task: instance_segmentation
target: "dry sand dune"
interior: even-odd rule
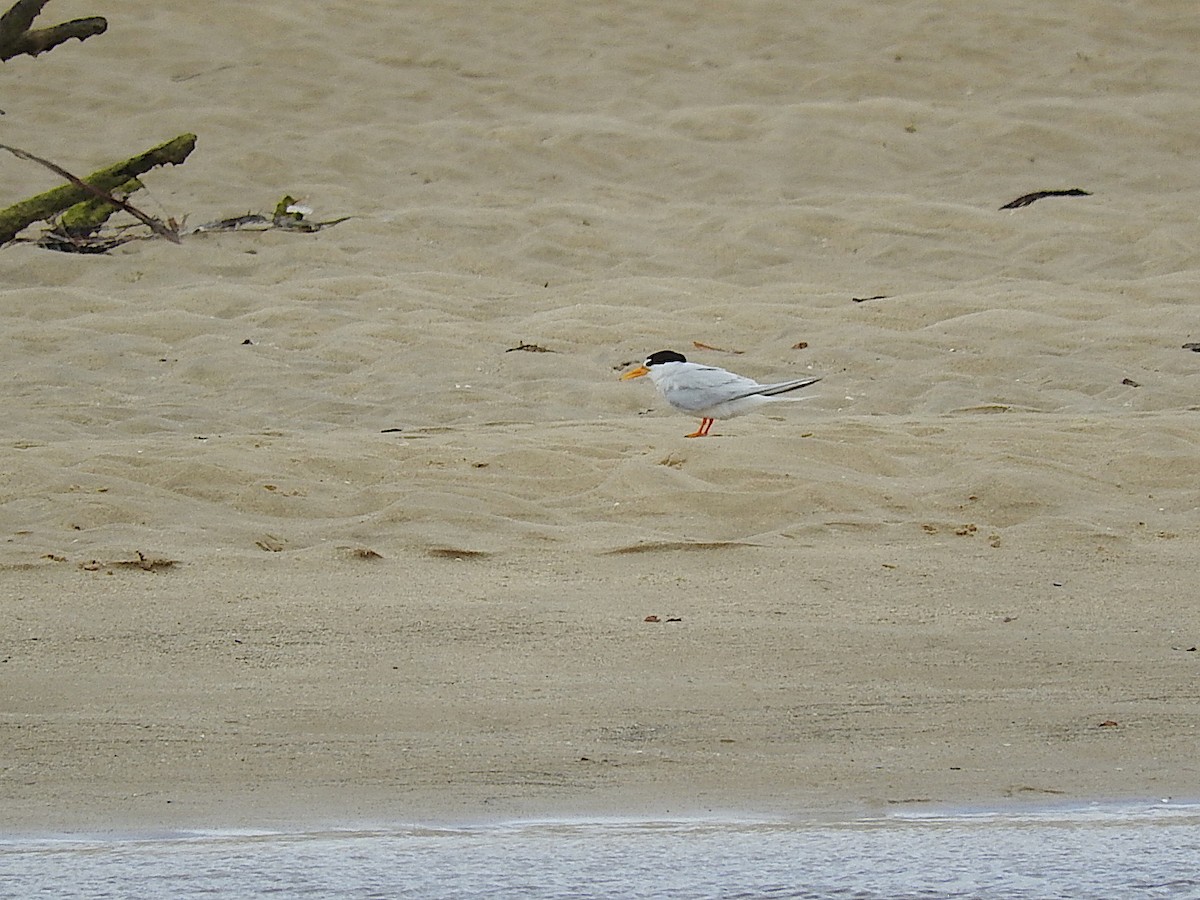
[[[792,814],[901,800],[989,802],[1005,797],[1195,794],[1197,620],[1192,583],[1200,537],[1200,354],[1195,354],[1199,191],[1193,148],[1200,93],[1193,8],[1184,2],[1056,7],[1014,0],[967,12],[954,3],[449,4],[268,3],[215,12],[191,3],[50,3],[46,16],[108,15],[108,34],[3,65],[4,140],[83,173],[188,130],[200,138],[186,165],[148,175],[140,206],[193,224],[272,207],[287,192],[342,224],[318,234],[192,234],[180,246],[141,241],[96,258],[50,253],[25,243],[0,249],[0,365],[4,385],[0,542],[0,793],[12,827],[475,816],[594,810],[767,809]],[[684,440],[694,424],[619,371],[666,346],[762,380],[821,374],[807,400],[715,426],[716,438]],[[53,174],[10,157],[0,160],[0,203],[55,185]],[[1001,212],[1000,205],[1032,190],[1090,190]]]

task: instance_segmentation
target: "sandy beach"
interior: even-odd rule
[[[1002,2],[969,11],[953,2],[644,4],[269,2],[216,13],[198,4],[55,0],[42,17],[108,16],[107,34],[1,64],[4,141],[85,174],[188,131],[199,139],[186,164],[148,174],[135,204],[192,226],[299,198],[318,220],[352,217],[320,233],[231,233],[129,243],[103,256],[55,253],[26,242],[0,248],[0,826],[9,831],[472,820],[553,815],[757,812],[800,817],[913,804],[967,805],[1199,795],[1200,352],[1197,314],[1200,187],[1194,150],[1200,90],[1194,5]],[[806,400],[715,425],[712,438],[685,439],[697,424],[621,373],[664,347],[765,381],[821,375]],[[57,185],[51,171],[0,155],[0,206]],[[1001,209],[1031,191],[1086,190]]]

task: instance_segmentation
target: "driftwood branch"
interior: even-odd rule
[[[37,162],[50,168],[71,183],[20,202],[0,211],[0,245],[7,243],[32,223],[49,219],[66,209],[87,200],[98,198],[128,212],[160,234],[175,242],[179,241],[178,232],[158,220],[148,216],[112,195],[112,191],[134,178],[160,165],[182,163],[195,147],[196,135],[185,134],[122,162],[94,173],[85,179],[78,178],[55,164],[20,149],[0,143],[0,148],[21,158]]]
[[[106,31],[108,22],[102,17],[91,17],[74,20],[45,28],[33,29],[32,24],[48,0],[18,0],[0,19],[0,60],[6,61],[18,55],[36,56],[72,38],[82,41]]]
[[[95,196],[65,209],[59,219],[59,226],[65,235],[71,237],[86,237],[95,233],[121,207],[105,198]],[[110,192],[114,199],[127,202],[130,195],[144,186],[139,179],[133,178]]]

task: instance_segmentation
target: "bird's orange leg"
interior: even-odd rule
[[[702,419],[702,422],[699,428],[692,433],[685,436],[689,438],[708,436],[709,432],[714,420],[706,417]]]

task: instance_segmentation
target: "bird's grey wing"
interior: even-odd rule
[[[761,386],[753,380],[719,368],[698,365],[686,373],[686,378],[673,379],[671,383],[665,386],[664,395],[670,404],[678,409],[689,412],[703,410],[720,403],[755,393]]]
[[[765,396],[774,396],[803,388],[820,381],[819,376],[763,385],[756,385],[754,389],[740,396],[758,395]]]

